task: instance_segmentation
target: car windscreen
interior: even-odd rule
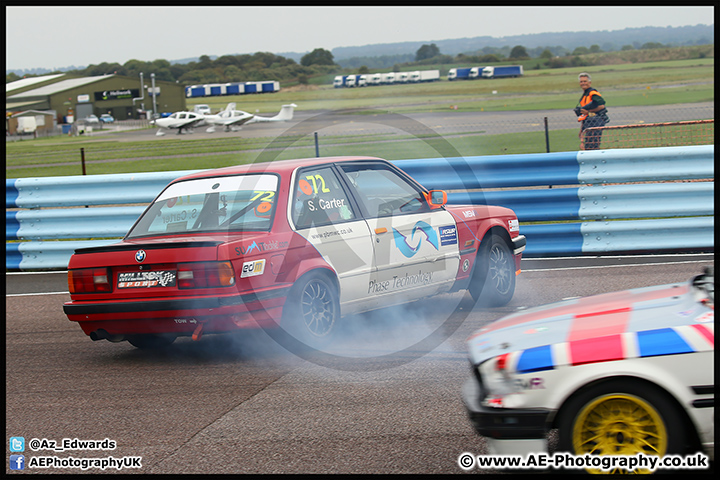
[[[128,234],[126,238],[134,238],[142,236],[187,233],[245,231],[269,231],[275,209],[279,178],[273,174],[254,174],[205,178],[189,180],[175,183],[166,188],[142,215]]]

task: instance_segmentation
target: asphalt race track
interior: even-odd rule
[[[687,281],[715,259],[710,255],[699,255],[533,260],[524,261],[515,297],[506,308],[456,310],[459,294],[440,296],[396,310],[385,309],[376,314],[347,319],[340,343],[323,354],[309,354],[302,358],[269,338],[265,331],[206,337],[197,342],[182,338],[164,351],[149,352],[136,349],[127,343],[93,342],[62,313],[62,303],[69,300],[64,273],[6,274],[6,437],[24,437],[26,464],[34,457],[77,458],[134,458],[140,465],[122,472],[178,474],[183,473],[464,473],[456,463],[461,453],[487,454],[485,442],[472,431],[460,398],[460,387],[470,373],[464,341],[477,328],[515,310],[567,298],[643,286]],[[50,440],[61,446],[65,438],[69,447],[77,446],[76,440],[111,440],[117,445],[113,450],[52,450]],[[35,469],[34,473],[101,473],[98,469],[53,468]],[[436,343],[423,341],[439,330],[441,338]],[[31,439],[40,439],[40,451],[31,450]]]

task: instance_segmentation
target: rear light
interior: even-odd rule
[[[110,270],[107,268],[92,268],[88,269],[68,270],[68,286],[70,293],[88,293],[111,292],[112,290]]]
[[[201,263],[187,263],[178,265],[177,278],[177,285],[179,289],[200,288],[225,287],[235,285],[235,275],[231,262],[203,262]]]

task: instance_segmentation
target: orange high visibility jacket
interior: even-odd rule
[[[580,99],[579,104],[583,108],[596,101],[593,97],[597,96],[600,101],[596,105],[590,108],[596,108],[596,107],[605,103],[600,93],[595,89],[591,87],[585,91]]]

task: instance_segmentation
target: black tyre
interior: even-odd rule
[[[587,454],[596,455],[634,456],[638,454],[663,456],[667,454],[684,454],[686,437],[683,422],[683,418],[676,404],[660,389],[649,384],[628,379],[621,379],[598,385],[574,397],[565,405],[560,413],[558,450],[578,456]],[[632,473],[626,471],[602,472],[590,469],[590,473]],[[633,473],[649,473],[646,469]]]
[[[173,335],[151,334],[128,335],[127,340],[129,343],[137,348],[144,349],[160,349],[171,345],[177,337]]]
[[[469,291],[475,301],[480,302],[481,306],[496,307],[503,306],[510,302],[514,294],[515,286],[515,264],[514,259],[506,241],[498,235],[492,234],[484,239],[479,249],[470,285]]]
[[[319,273],[311,273],[304,276],[292,287],[283,310],[283,316],[284,322],[290,332],[297,336],[299,340],[310,342],[315,345],[327,342],[335,333],[340,314],[339,298],[336,287],[326,276]]]

